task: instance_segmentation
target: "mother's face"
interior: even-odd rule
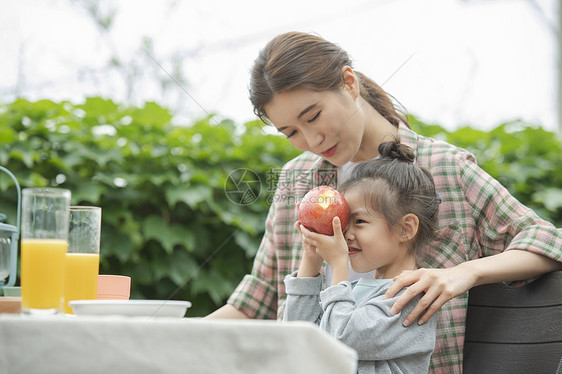
[[[336,166],[340,166],[352,160],[360,147],[365,127],[364,113],[358,103],[359,92],[355,75],[351,71],[352,79],[344,79],[345,85],[337,91],[316,91],[308,89],[296,89],[276,94],[271,102],[265,106],[265,111],[268,117],[278,130],[286,136],[293,146],[302,151],[309,151],[324,158]]]

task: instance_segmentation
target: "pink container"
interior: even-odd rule
[[[128,300],[130,296],[131,279],[129,276],[115,275],[98,275],[97,296],[97,300]]]

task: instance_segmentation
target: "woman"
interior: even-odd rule
[[[396,111],[392,102],[378,85],[352,68],[352,63],[346,52],[337,46],[315,35],[292,32],[276,36],[260,53],[252,70],[250,97],[256,114],[265,121],[273,123],[292,145],[305,152],[284,166],[273,203],[267,217],[265,234],[255,259],[252,273],[244,278],[225,306],[213,313],[211,317],[236,318],[282,318],[286,296],[282,279],[299,267],[302,251],[299,232],[293,227],[297,217],[295,201],[317,184],[342,184],[356,162],[369,160],[378,156],[378,146],[390,137],[398,135],[403,143],[414,149],[418,166],[428,169],[434,178],[437,191],[442,199],[437,238],[424,247],[420,258],[420,269],[405,272],[396,278],[386,294],[388,298],[407,285],[409,289],[397,299],[392,311],[397,312],[415,296],[424,293],[417,305],[405,320],[405,325],[425,322],[439,310],[436,347],[431,362],[431,372],[461,373],[465,321],[469,288],[483,284],[527,280],[562,267],[562,233],[511,196],[507,190],[476,165],[474,156],[462,149],[420,135],[410,130],[405,118]]]

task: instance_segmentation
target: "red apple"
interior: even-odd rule
[[[303,226],[312,231],[327,235],[334,235],[332,223],[334,217],[338,216],[341,222],[342,230],[347,228],[349,217],[349,209],[346,201],[343,195],[336,190],[328,186],[320,186],[312,189],[304,196],[300,204],[298,212],[298,219]]]

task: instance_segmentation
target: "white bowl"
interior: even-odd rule
[[[191,307],[191,302],[187,301],[167,300],[77,300],[68,302],[77,316],[86,315],[116,315],[135,316],[158,317],[176,317],[180,318],[184,317],[188,308]]]

